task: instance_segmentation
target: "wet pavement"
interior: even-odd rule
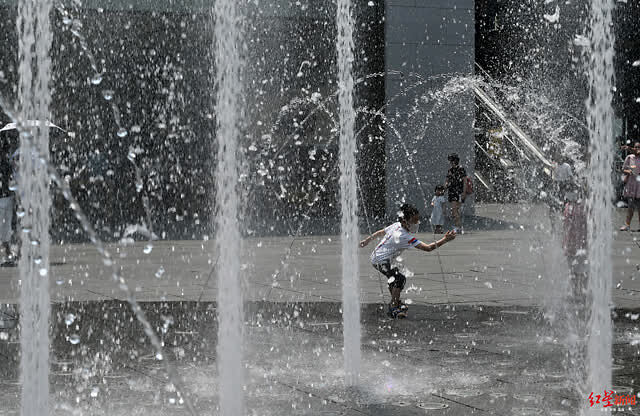
[[[412,306],[410,319],[390,320],[376,304],[363,307],[362,368],[359,387],[344,387],[342,364],[342,333],[340,305],[328,302],[279,304],[258,302],[248,304],[246,310],[245,374],[247,414],[266,415],[459,415],[476,414],[499,415],[578,415],[580,408],[589,408],[588,395],[577,391],[563,325],[551,326],[537,309],[472,305],[444,306]],[[53,315],[55,323],[51,363],[51,402],[55,414],[128,415],[187,415],[188,411],[168,379],[163,362],[157,358],[127,306],[117,301],[102,302],[77,302],[55,305]],[[164,342],[164,358],[175,366],[188,398],[200,414],[216,414],[217,392],[215,304],[188,302],[152,302],[142,306]],[[614,390],[622,395],[640,390],[640,361],[634,339],[640,336],[636,321],[619,313],[616,319],[614,354]],[[0,415],[19,414],[18,353],[17,330],[4,330],[0,344]],[[617,413],[629,415],[640,414],[636,406],[627,406],[624,412],[616,405]]]
[[[381,306],[389,300],[382,280],[367,263],[372,246],[361,251],[362,346],[363,361],[360,385],[356,389],[343,386],[339,242],[336,236],[249,238],[244,243],[246,252],[242,257],[247,301],[245,354],[247,414],[370,415],[478,414],[499,415],[575,415],[589,406],[588,392],[577,392],[573,359],[581,353],[572,348],[573,320],[567,318],[566,295],[569,272],[557,238],[550,237],[553,228],[543,207],[479,206],[475,218],[467,221],[467,233],[434,253],[407,251],[403,258],[409,277],[404,297],[410,304],[409,320],[390,320]],[[52,300],[51,406],[54,414],[121,415],[176,415],[189,414],[140,326],[95,250],[87,245],[54,246],[50,276]],[[164,343],[164,358],[175,365],[187,395],[200,414],[217,414],[216,325],[216,269],[225,266],[217,264],[209,241],[156,241],[151,248],[144,240],[129,244],[110,244],[121,271]],[[640,281],[636,277],[640,233],[616,233],[614,247],[614,282],[615,324],[613,389],[625,396],[640,391],[640,338],[638,304]],[[0,301],[9,304],[0,320],[7,329],[0,330],[0,415],[19,413],[18,334],[15,324],[18,280],[16,268],[1,268],[0,273]],[[640,406],[614,406],[619,414],[640,414]],[[421,233],[420,238],[428,242],[432,235]]]

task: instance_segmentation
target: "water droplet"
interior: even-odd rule
[[[65,25],[69,25],[73,23],[73,19],[72,18],[68,16],[64,16],[62,20],[63,24]]]
[[[23,209],[18,209],[16,212],[17,217],[20,218],[24,217],[26,214],[25,210]]]
[[[117,136],[121,138],[123,138],[127,136],[128,135],[128,131],[124,128],[120,128],[117,133]]]
[[[75,315],[71,313],[70,313],[66,315],[65,320],[65,324],[68,326],[72,324],[75,320]]]
[[[162,353],[157,353],[155,356],[156,359],[159,360],[163,360],[163,356]]]
[[[110,101],[113,99],[114,95],[114,91],[112,90],[104,90],[103,92],[103,96],[105,100]]]
[[[31,240],[31,245],[34,246],[38,246],[40,245],[40,241],[36,239],[32,239],[34,240]]]
[[[376,4],[372,1],[370,1],[367,3],[369,7],[372,7]]]
[[[440,410],[445,409],[449,407],[450,406],[444,403],[430,402],[425,402],[417,404],[417,407],[426,410]]]
[[[162,267],[164,266],[160,266],[160,267],[156,273],[155,274],[156,278],[161,278],[165,271],[166,270]]]
[[[39,271],[40,276],[47,276],[48,272],[47,268],[40,268]]]
[[[68,341],[72,344],[75,345],[79,343],[81,339],[79,335],[75,334],[73,334],[68,337]]]
[[[42,262],[42,257],[40,256],[36,256],[34,259],[34,263],[37,265],[41,264]]]
[[[468,398],[469,397],[475,397],[479,396],[483,394],[483,392],[479,390],[463,389],[451,389],[445,391],[445,394],[455,396]]]
[[[98,387],[94,387],[91,392],[90,394],[93,398],[97,397],[99,392],[99,388]]]
[[[152,253],[151,252],[153,248],[153,245],[151,244],[147,244],[144,249],[143,252],[146,254]]]

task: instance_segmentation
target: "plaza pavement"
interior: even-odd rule
[[[360,251],[360,279],[362,292],[361,385],[355,389],[344,388],[343,379],[339,240],[337,236],[245,239],[242,260],[247,302],[245,349],[247,414],[274,415],[495,415],[577,415],[589,407],[588,394],[578,391],[571,358],[581,351],[571,347],[574,321],[541,319],[567,292],[568,272],[558,240],[552,237],[551,224],[544,207],[479,205],[475,217],[467,220],[466,233],[436,252],[425,253],[415,250],[405,252],[403,261],[411,273],[404,298],[412,300],[409,320],[390,320],[378,304],[385,287],[367,260],[373,245]],[[50,372],[52,415],[185,415],[190,414],[167,383],[166,373],[127,304],[122,292],[91,245],[53,246],[51,276],[52,318]],[[142,305],[151,324],[163,338],[164,348],[198,414],[216,414],[218,385],[217,360],[216,274],[211,272],[217,260],[210,241],[155,241],[150,252],[145,242],[110,245],[122,274]],[[613,330],[613,389],[622,394],[640,391],[637,315],[617,313]],[[613,300],[618,307],[636,308],[640,286],[634,276],[639,249],[634,240],[640,233],[615,233],[614,253]],[[19,336],[16,328],[0,332],[0,415],[20,415]],[[17,303],[17,268],[0,268],[0,302]],[[626,416],[640,414],[640,406],[615,409]],[[429,241],[433,236],[421,233],[422,240]],[[616,211],[617,225],[624,211]]]
[[[480,304],[499,306],[537,306],[557,299],[569,276],[558,238],[554,238],[546,208],[537,205],[477,205],[475,216],[466,220],[465,234],[434,252],[427,253],[417,250],[406,250],[402,258],[409,275],[405,297],[417,305]],[[324,236],[248,238],[244,240],[244,253],[240,255],[246,301],[299,302],[339,302],[341,298],[340,236]],[[110,244],[108,248],[114,256],[122,276],[139,301],[211,301],[216,299],[217,275],[213,268],[224,271],[226,265],[217,263],[212,241],[155,241],[150,252],[146,241],[138,241],[132,244]],[[52,246],[50,280],[51,302],[126,299],[126,295],[112,279],[111,269],[104,266],[98,253],[90,244]],[[613,301],[616,307],[633,308],[640,306],[640,279],[636,279],[640,248],[634,240],[640,239],[640,233],[614,233]],[[383,295],[388,302],[388,294],[383,279],[369,264],[369,255],[374,246],[374,242],[359,251],[361,298],[363,303],[380,303]],[[0,268],[0,303],[17,303],[19,297],[18,270],[14,267]],[[616,209],[614,223],[616,230],[622,221],[624,209]],[[418,233],[419,238],[426,242],[433,241],[433,233]],[[423,228],[428,226],[428,220],[423,219]]]

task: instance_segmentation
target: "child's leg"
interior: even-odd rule
[[[389,288],[391,295],[391,307],[400,307],[401,303],[400,297],[406,281],[406,277],[400,272],[398,268],[393,268],[392,271],[394,277],[394,281],[389,284]]]
[[[375,268],[388,278],[388,289],[391,295],[391,299],[390,308],[396,308],[401,305],[400,296],[401,292],[405,285],[406,277],[401,273],[397,267],[392,268],[390,262],[389,262],[374,266]]]
[[[400,298],[401,293],[402,289],[401,288],[393,287],[395,288],[390,288],[391,296],[391,306],[394,307],[399,307],[401,303]]]

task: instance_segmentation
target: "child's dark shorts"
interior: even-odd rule
[[[373,266],[384,275],[388,278],[388,284],[389,288],[398,288],[401,290],[403,289],[406,281],[406,278],[400,271],[397,267],[391,267],[390,261],[386,261],[386,262],[378,264],[374,264]]]

